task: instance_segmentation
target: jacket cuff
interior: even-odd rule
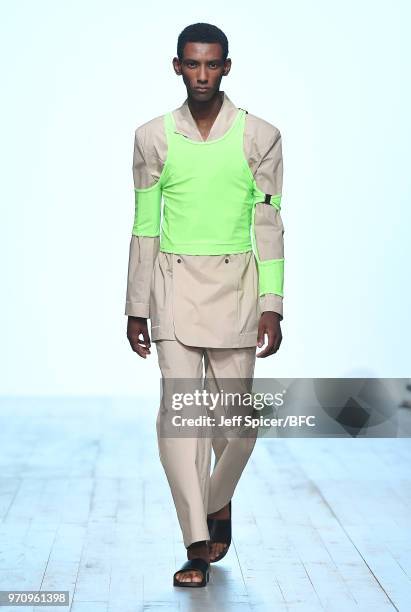
[[[149,308],[149,304],[134,302],[126,301],[125,315],[130,316],[149,318],[150,316]]]
[[[279,295],[275,294],[271,294],[267,293],[259,297],[259,302],[261,313],[269,311],[277,312],[280,316],[280,321],[283,320],[283,297]]]

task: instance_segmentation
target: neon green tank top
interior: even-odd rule
[[[255,240],[254,218],[256,203],[264,202],[280,209],[281,195],[266,195],[258,188],[244,153],[245,110],[240,108],[232,124],[222,137],[213,140],[201,141],[192,140],[177,132],[172,111],[164,115],[164,123],[168,147],[167,156],[159,180],[149,188],[136,189],[136,212],[132,234],[146,236],[160,236],[160,251],[192,255],[215,255],[232,254],[253,250],[257,261],[259,280],[259,295],[272,292],[283,296],[283,275],[284,259],[260,261]],[[161,198],[165,201],[161,220]]]
[[[160,249],[167,252],[196,255],[212,255],[244,252],[252,249],[250,230],[252,219],[254,178],[244,155],[243,145],[245,118],[245,111],[240,108],[232,124],[222,137],[209,141],[194,141],[177,132],[172,112],[167,113],[164,118],[168,147],[167,157],[160,180],[164,203]]]

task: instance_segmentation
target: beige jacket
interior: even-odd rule
[[[258,295],[258,272],[253,251],[224,255],[191,255],[167,253],[159,250],[160,237],[132,236],[130,244],[125,314],[151,319],[151,336],[153,341],[177,338],[186,345],[219,348],[256,346],[259,317],[263,311],[276,311],[283,319],[283,297],[275,294]],[[283,169],[281,135],[277,127],[247,112],[244,136],[244,153],[260,191],[274,195],[282,193]],[[134,188],[151,187],[159,178],[167,156],[167,143],[163,121],[163,114],[138,127],[135,132],[133,164]],[[284,258],[283,225],[280,213],[272,204],[256,204],[255,221],[255,238],[260,260]],[[206,140],[218,139],[228,130],[238,110],[225,92],[221,92],[223,104]],[[186,100],[173,113],[178,131],[191,139],[203,140]]]

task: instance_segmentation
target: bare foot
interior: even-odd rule
[[[209,563],[209,559],[208,546],[207,541],[199,541],[191,544],[187,549],[187,558],[191,559],[200,557]],[[181,582],[201,582],[203,579],[203,574],[198,570],[187,570],[176,573],[176,579]]]

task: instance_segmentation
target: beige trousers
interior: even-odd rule
[[[169,394],[162,393],[156,424],[160,460],[163,466],[171,491],[186,548],[193,542],[210,539],[207,523],[207,515],[224,507],[230,500],[256,442],[257,428],[250,430],[246,436],[218,435],[197,435],[190,437],[167,437],[160,423],[166,419],[169,423],[171,415],[176,413],[171,404]],[[177,338],[173,340],[160,340],[155,343],[163,382],[167,379],[186,379],[193,383],[199,382],[210,391],[217,392],[221,389],[221,379],[230,379],[229,384],[230,391],[251,393],[256,357],[256,347],[232,348],[203,348],[184,345]],[[211,448],[215,456],[213,471],[210,476],[211,456]],[[252,414],[252,407],[243,409],[247,414]]]

